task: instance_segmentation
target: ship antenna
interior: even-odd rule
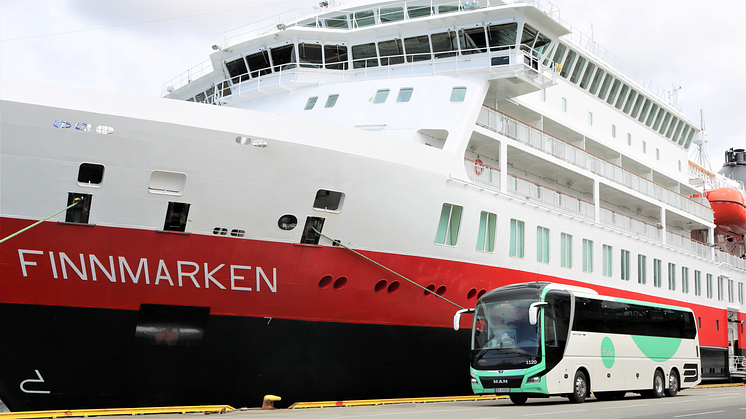
[[[711,172],[711,167],[708,154],[707,149],[706,143],[708,142],[705,126],[704,113],[703,109],[700,110],[701,122],[701,133],[699,137],[693,141],[697,146],[694,152],[692,160],[701,167]]]

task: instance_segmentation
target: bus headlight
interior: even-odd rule
[[[541,377],[539,376],[535,376],[528,378],[526,382],[527,384],[540,383],[541,379]]]

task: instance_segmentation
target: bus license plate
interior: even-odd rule
[[[509,393],[510,391],[510,389],[508,388],[495,388],[495,392],[498,393]]]

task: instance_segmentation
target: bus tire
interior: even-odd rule
[[[582,370],[578,370],[575,375],[573,382],[573,392],[569,396],[570,402],[575,403],[582,403],[585,401],[588,391],[588,382],[587,377]]]
[[[516,405],[522,405],[526,403],[529,397],[524,394],[510,394],[509,397],[512,402]]]
[[[680,386],[679,383],[679,379],[676,371],[672,369],[669,376],[669,386],[665,391],[665,395],[669,397],[673,397],[677,395]]]
[[[656,370],[654,375],[653,382],[653,388],[650,393],[651,398],[661,398],[664,394],[664,389],[665,385],[664,384],[665,382],[663,374],[660,370]]]

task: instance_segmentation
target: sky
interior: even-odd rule
[[[0,0],[0,79],[153,96],[159,96],[164,83],[207,59],[213,44],[222,44],[225,32],[299,7],[311,13],[318,0],[283,0],[275,1],[233,0],[194,1],[174,0]],[[675,84],[684,113],[695,126],[701,126],[699,111],[703,109],[710,161],[715,172],[721,167],[725,149],[746,147],[746,0],[724,0],[705,2],[698,0],[555,0],[551,3],[560,10],[561,17],[636,70],[669,92]]]

